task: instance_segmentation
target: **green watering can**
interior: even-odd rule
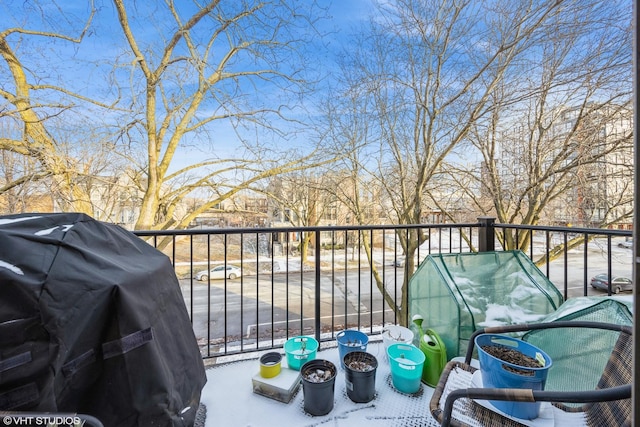
[[[428,385],[434,387],[436,386],[447,362],[446,347],[438,334],[432,329],[427,329],[423,331],[422,327],[423,319],[421,315],[415,315],[412,320],[414,324],[414,345],[420,349],[425,356],[424,366],[422,376],[422,381]]]

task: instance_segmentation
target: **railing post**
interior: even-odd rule
[[[321,295],[320,284],[321,280],[320,269],[321,264],[320,249],[320,231],[316,229],[315,236],[315,304],[315,337],[319,344],[320,341],[321,329]]]
[[[496,218],[487,216],[482,216],[477,218],[480,224],[479,231],[478,248],[479,252],[489,252],[495,250],[495,231],[494,226]]]

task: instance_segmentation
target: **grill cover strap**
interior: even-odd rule
[[[153,339],[153,335],[151,327],[133,333],[119,339],[107,342],[102,345],[103,354],[103,358],[107,359],[124,354],[145,344]]]

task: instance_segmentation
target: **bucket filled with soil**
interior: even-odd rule
[[[304,402],[304,411],[311,415],[317,416],[326,415],[333,409],[334,402],[335,379],[337,371],[336,366],[329,361],[321,359],[317,359],[305,363],[300,370],[302,379]]]
[[[345,380],[347,395],[353,402],[360,403],[367,403],[374,399],[375,395],[375,380],[378,363],[376,358],[371,354],[364,352],[357,351],[346,354],[343,361],[345,368]]]
[[[544,390],[545,384],[549,369],[552,365],[552,360],[544,351],[522,340],[499,334],[482,334],[474,338],[478,353],[483,386],[489,388],[513,388],[539,390]],[[489,401],[493,406],[511,416],[526,419],[532,419],[537,418],[540,410],[540,402]]]

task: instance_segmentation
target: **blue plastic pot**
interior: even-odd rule
[[[350,352],[357,351],[366,352],[368,341],[368,336],[362,332],[355,330],[345,330],[338,333],[336,337],[338,345],[341,367],[344,368],[344,356]]]
[[[475,339],[475,344],[478,350],[483,386],[489,388],[512,388],[521,389],[544,390],[545,384],[549,369],[552,365],[552,360],[546,353],[537,347],[519,339],[497,334],[480,334]],[[481,346],[504,346],[518,351],[532,358],[544,361],[544,366],[537,368],[533,368],[516,365],[494,357],[483,350]],[[531,420],[537,418],[540,410],[541,402],[528,403],[508,401],[494,401],[489,402],[498,409],[513,417]],[[516,369],[516,373],[506,368]]]

